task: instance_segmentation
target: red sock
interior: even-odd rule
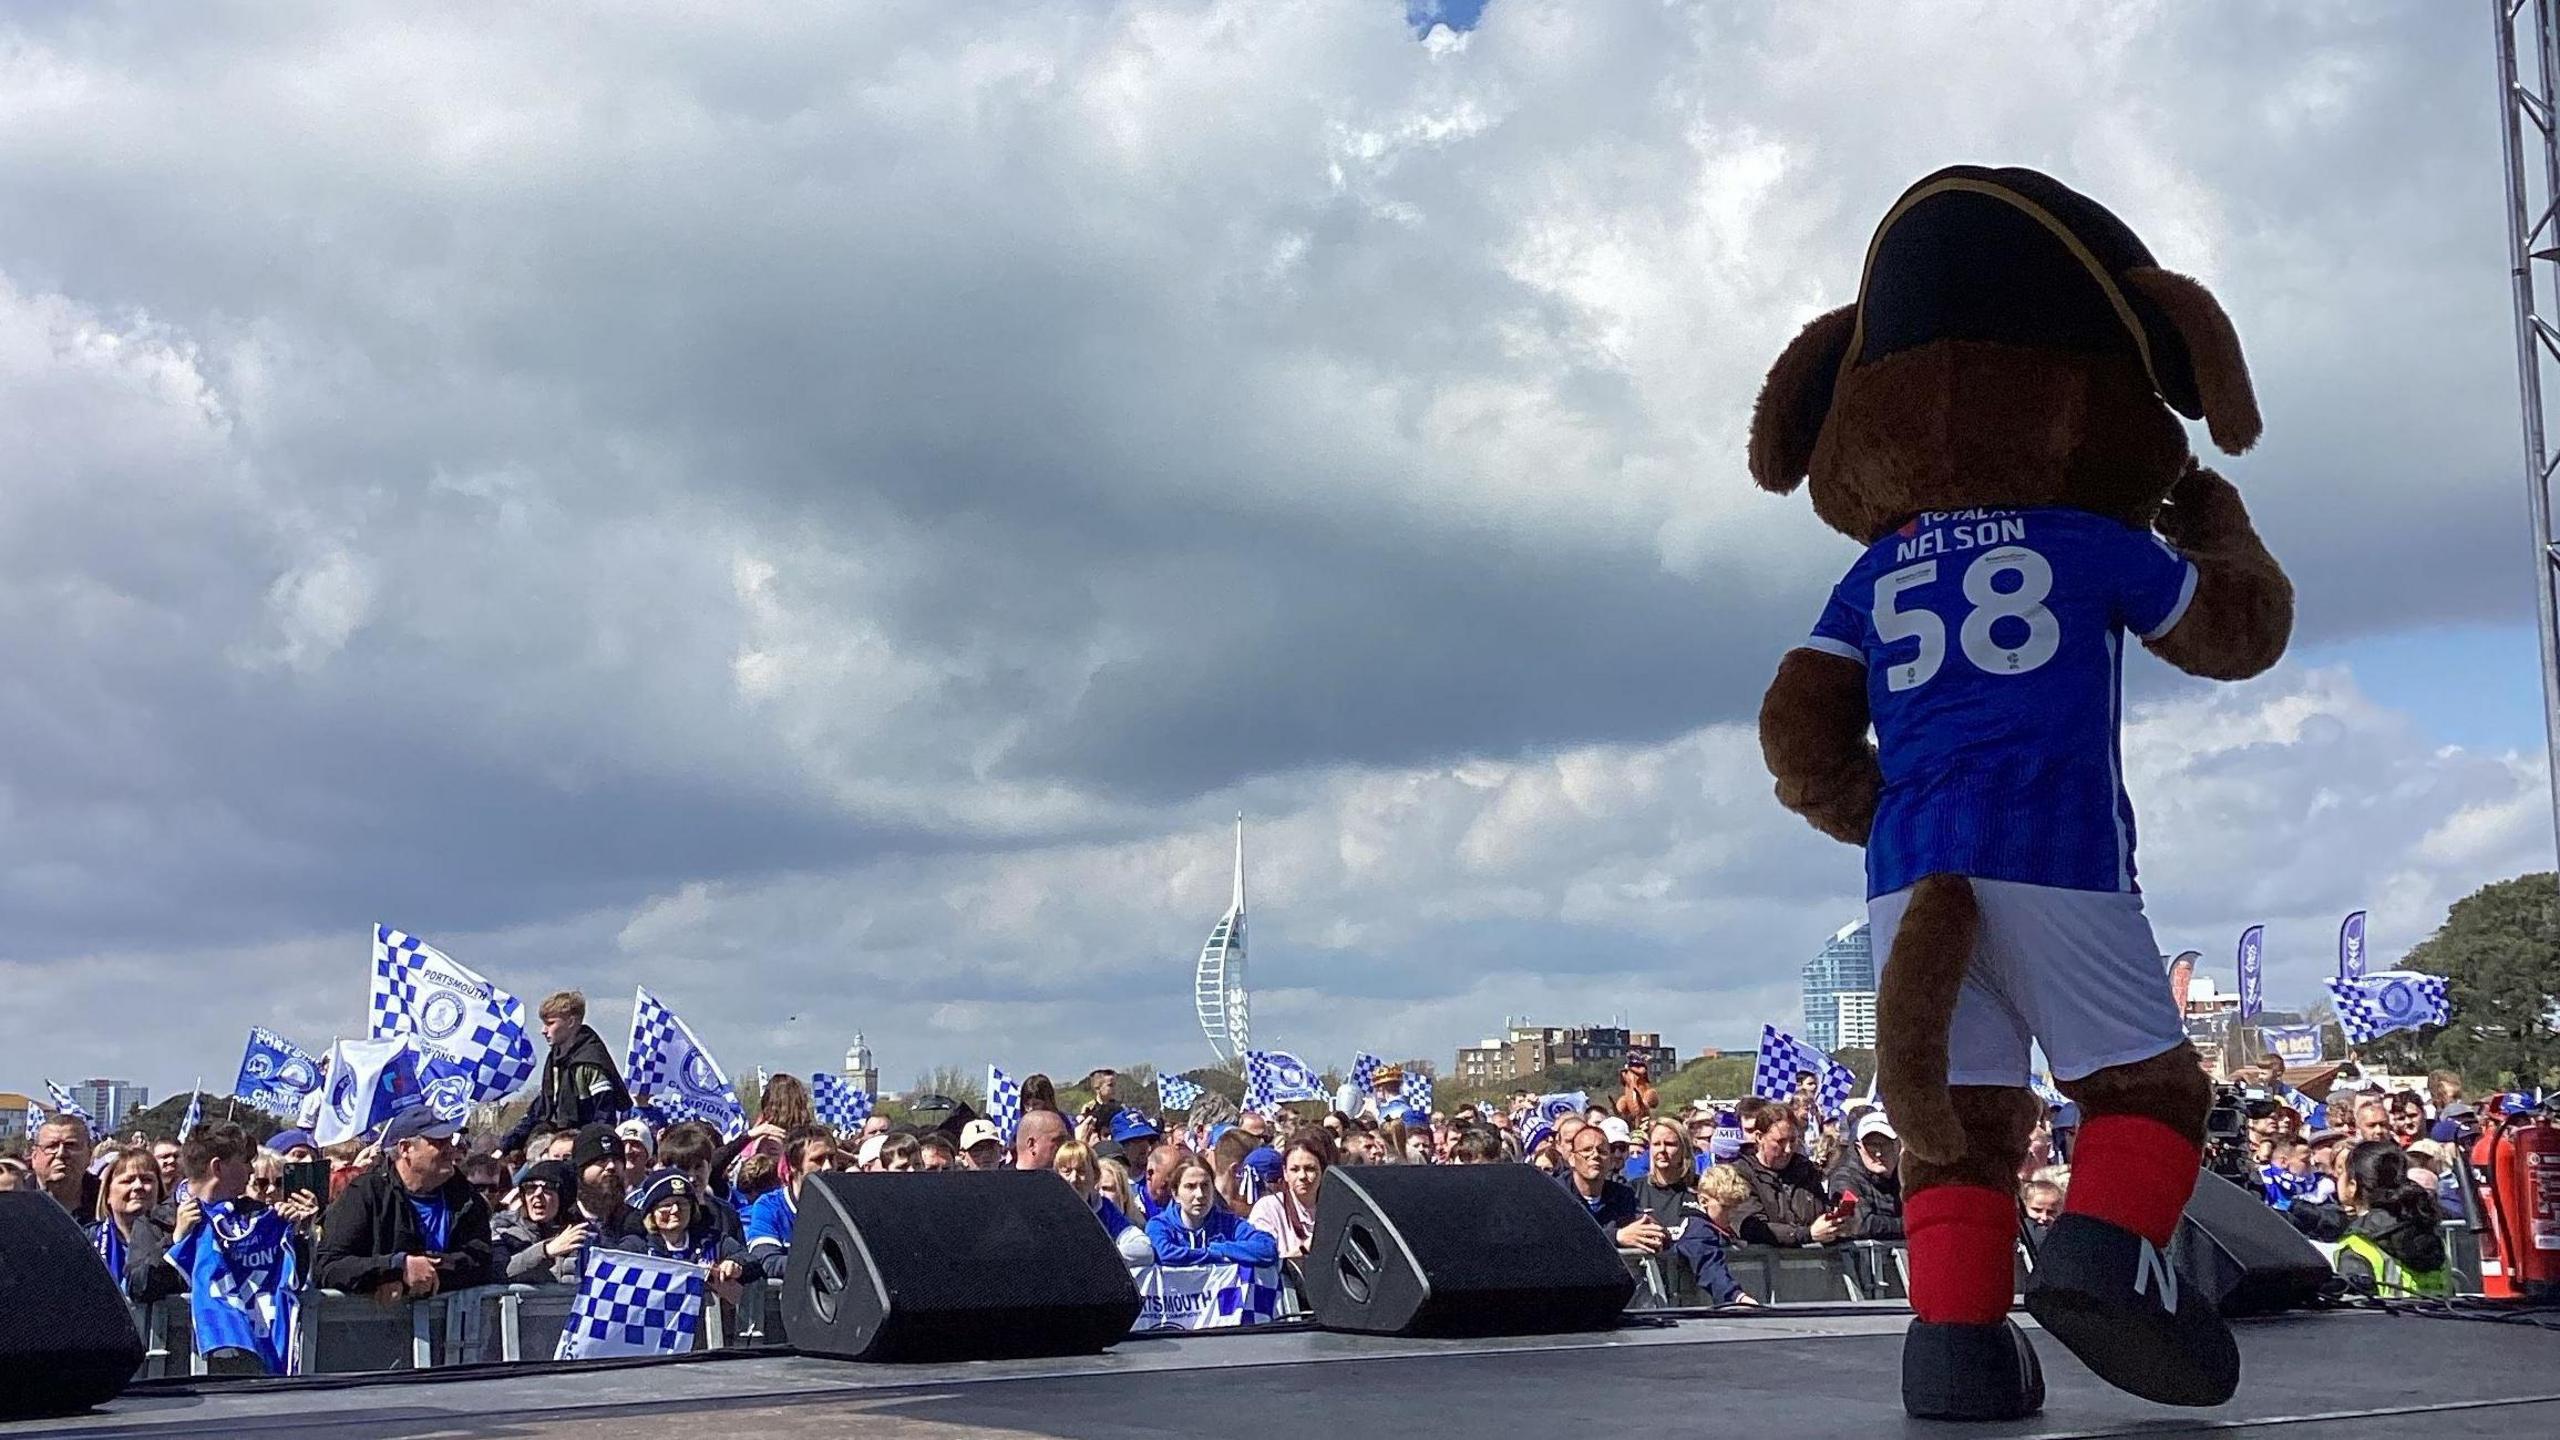
[[[1910,1297],[1917,1317],[1930,1323],[1987,1324],[2000,1320],[2009,1310],[2013,1295],[2014,1253],[2018,1232],[2016,1199],[2004,1191],[1969,1185],[1941,1185],[1915,1193],[1906,1201]]]
[[[2086,1121],[2073,1148],[2066,1212],[2091,1216],[2137,1233],[2157,1247],[2167,1246],[2196,1183],[2202,1156],[2201,1146],[2159,1120],[2134,1115],[2101,1115]]]

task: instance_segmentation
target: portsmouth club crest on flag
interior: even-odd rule
[[[2328,982],[2342,1026],[2350,1043],[2362,1045],[2383,1034],[2448,1023],[2450,1013],[2446,979],[2408,971],[2381,971],[2350,980],[2334,979]]]
[[[1327,1093],[1320,1076],[1289,1052],[1248,1050],[1246,1054],[1246,1088],[1242,1109],[1248,1112],[1269,1112],[1288,1102],[1327,1099]]]
[[[252,1027],[232,1094],[260,1108],[285,1117],[296,1115],[305,1098],[319,1087],[319,1060],[276,1032],[260,1027]]]
[[[702,1121],[716,1126],[727,1140],[746,1132],[745,1112],[723,1070],[685,1022],[642,986],[636,990],[633,1020],[624,1069],[627,1086],[635,1098],[644,1098],[673,1119]]]
[[[378,1040],[400,1035],[413,1036],[420,1047],[456,1062],[467,1074],[471,1101],[505,1101],[532,1080],[538,1070],[522,1001],[413,936],[377,924],[374,934],[369,1038]]]

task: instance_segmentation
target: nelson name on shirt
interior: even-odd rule
[[[2026,540],[2027,518],[2014,512],[1986,509],[1922,513],[1900,530],[1894,558],[1897,563],[1953,552],[1967,551]]]

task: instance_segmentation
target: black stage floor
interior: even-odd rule
[[[1748,1434],[1776,1440],[1872,1440],[1880,1434],[1950,1434],[1952,1427],[1907,1421],[1897,1403],[1899,1338],[1908,1311],[1811,1307],[1739,1317],[1701,1317],[1586,1336],[1438,1343],[1287,1331],[1131,1341],[1095,1359],[885,1368],[773,1354],[642,1365],[435,1374],[360,1382],[155,1382],[96,1415],[0,1427],[0,1437],[452,1437],[473,1440],[798,1440],[829,1435],[934,1440],[965,1436],[1326,1440]],[[2240,1324],[2246,1379],[2233,1404],[2200,1412],[2149,1406],[2101,1385],[2053,1342],[2041,1340],[2050,1397],[2040,1418],[1980,1431],[2008,1437],[2189,1436],[2316,1426],[2320,1440],[2461,1440],[2465,1437],[2560,1437],[2560,1333],[2524,1326],[2356,1313],[2278,1317]]]

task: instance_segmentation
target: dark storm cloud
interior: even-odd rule
[[[1091,1019],[1090,976],[1183,961],[1225,884],[1166,846],[1241,802],[1304,827],[1273,853],[1304,927],[1281,983],[1406,998],[1553,965],[1646,987],[1697,951],[1690,994],[1755,986],[1855,889],[1848,862],[1771,811],[1747,741],[1699,761],[1680,736],[1750,717],[1771,667],[1851,557],[1802,501],[1759,496],[1740,475],[1741,422],[1762,369],[1803,318],[1849,296],[1867,227],[1910,178],[1955,159],[2038,163],[2101,195],[2230,305],[2258,370],[2270,438],[2229,469],[2301,585],[2306,642],[2520,611],[2495,128],[2480,26],[2427,8],[2018,6],[1959,25],[1931,12],[1510,3],[1417,45],[1394,6],[1184,3],[960,11],[934,5],[469,9],[221,4],[13,12],[0,52],[0,433],[20,472],[0,501],[5,953],[33,994],[74,967],[282,953],[381,918],[616,987],[701,963],[894,1008],[948,1002],[934,1044],[1043,1043]],[[1571,855],[1461,861],[1469,834],[1358,808],[1479,755],[1528,767],[1574,749],[1689,756],[1692,779],[1632,813],[1546,797],[1499,833],[1552,828]],[[697,1015],[749,1023],[755,1003],[726,989]],[[2146,661],[2137,695],[2188,694]]]

